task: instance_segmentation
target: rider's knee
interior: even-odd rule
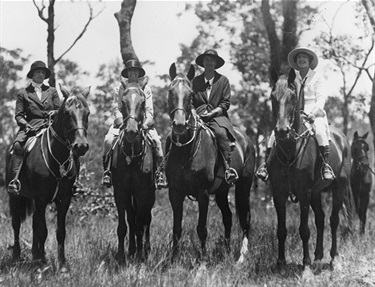
[[[19,156],[23,156],[24,152],[24,145],[21,143],[17,141],[17,142],[14,143],[13,150],[14,154]]]

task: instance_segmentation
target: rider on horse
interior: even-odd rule
[[[305,48],[296,48],[289,53],[288,57],[288,61],[291,67],[296,70],[296,81],[301,109],[307,116],[307,121],[314,124],[315,128],[315,136],[318,143],[320,152],[323,158],[322,173],[322,178],[325,180],[331,180],[335,178],[332,168],[328,165],[327,161],[329,156],[329,128],[325,110],[324,107],[326,100],[326,94],[324,89],[321,75],[317,72],[313,70],[318,66],[318,59],[316,55],[312,50]],[[267,147],[265,158],[265,162],[259,168],[256,174],[257,177],[264,181],[268,179],[267,160],[275,141],[275,137],[274,132],[272,132]]]
[[[167,183],[163,164],[164,156],[160,137],[154,127],[154,119],[153,98],[151,89],[147,84],[143,90],[146,97],[145,117],[142,126],[143,129],[147,131],[153,142],[154,152],[156,155],[157,170],[155,176],[155,184],[158,189],[167,187]],[[116,92],[114,104],[114,116],[115,118],[114,123],[110,128],[104,140],[104,153],[103,158],[104,172],[102,182],[103,186],[110,187],[112,184],[110,166],[112,154],[112,146],[119,133],[119,129],[123,121],[123,116],[121,112],[121,96],[124,90],[122,83]],[[144,77],[146,73],[142,67],[138,60],[133,60],[126,61],[125,65],[125,69],[121,72],[121,76],[127,79],[127,83],[138,83],[140,78]]]
[[[28,87],[20,90],[17,94],[15,113],[15,118],[17,123],[20,127],[13,145],[13,149],[10,164],[10,174],[13,179],[9,182],[8,189],[8,193],[18,194],[20,188],[20,184],[18,177],[24,157],[24,147],[26,142],[29,137],[36,134],[39,130],[45,126],[49,118],[54,116],[60,107],[61,103],[56,89],[43,84],[44,80],[50,77],[51,71],[47,68],[45,63],[41,61],[35,61],[31,66],[30,70],[27,75],[27,77],[33,80]]]
[[[225,76],[218,73],[215,70],[223,66],[225,62],[214,49],[209,49],[196,58],[196,64],[204,68],[204,72],[194,78],[192,82],[193,92],[192,104],[200,118],[204,121],[215,134],[219,149],[223,156],[226,169],[225,174],[225,179],[229,184],[233,184],[238,180],[238,175],[235,169],[231,167],[231,153],[235,147],[235,134],[232,123],[230,121],[227,112],[230,106],[230,98],[231,94],[229,81]]]

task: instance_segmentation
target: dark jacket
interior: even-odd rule
[[[47,86],[43,84],[41,88],[42,88],[42,96],[40,101],[38,97],[33,86],[31,84],[26,88],[20,90],[17,94],[15,113],[15,118],[17,123],[20,127],[15,141],[23,142],[28,138],[25,131],[27,122],[33,126],[33,127],[37,127],[46,122],[48,118],[48,112],[53,111],[57,111],[60,107],[61,103],[56,89],[52,87]]]
[[[204,74],[202,74],[194,78],[192,83],[193,85],[193,90],[194,94],[192,99],[192,103],[197,112],[198,116],[199,115],[203,114],[207,109],[207,113],[218,107],[220,107],[222,111],[223,115],[212,119],[220,126],[227,129],[234,139],[235,135],[232,124],[229,119],[227,112],[230,106],[230,99],[231,95],[230,86],[229,80],[224,76],[220,74],[215,71],[215,74],[213,82],[209,99],[207,97]]]

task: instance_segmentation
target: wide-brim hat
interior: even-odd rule
[[[138,69],[139,73],[138,76],[139,78],[145,76],[146,72],[145,71],[142,67],[139,61],[137,60],[128,60],[125,64],[125,68],[122,70],[121,75],[122,76],[126,78],[128,78],[128,73],[129,69]]]
[[[309,55],[311,59],[309,67],[313,70],[317,67],[318,63],[318,58],[316,54],[311,50],[307,48],[300,47],[293,50],[288,54],[288,61],[291,67],[292,67],[296,70],[298,70],[300,69],[297,64],[296,62],[296,58],[298,54],[303,53]]]
[[[225,62],[224,59],[219,56],[216,50],[212,49],[208,49],[210,50],[207,50],[202,54],[197,57],[195,61],[198,66],[204,67],[203,64],[203,60],[205,56],[209,56],[215,58],[216,60],[216,65],[215,69],[217,69],[223,66]]]
[[[45,63],[42,61],[38,61],[40,60],[33,62],[30,68],[30,70],[27,74],[27,77],[31,79],[33,78],[34,71],[37,70],[44,70],[46,74],[45,77],[45,79],[49,78],[51,74],[51,71],[47,68]]]

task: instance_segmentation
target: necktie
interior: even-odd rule
[[[211,89],[211,85],[209,81],[207,81],[205,86],[206,88],[206,90],[210,90]]]
[[[299,96],[300,110],[302,111],[304,110],[305,100],[304,95],[304,91],[305,83],[307,79],[307,78],[306,76],[301,85],[301,86],[299,94]]]

